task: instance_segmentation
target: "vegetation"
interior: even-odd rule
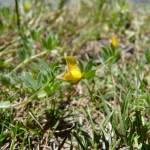
[[[101,149],[105,150],[128,149],[141,149],[146,150],[150,149],[150,46],[150,13],[147,7],[138,5],[139,9],[134,5],[123,0],[117,0],[113,1],[109,0],[82,0],[74,1],[60,0],[50,2],[48,1],[27,0],[26,2],[15,0],[15,4],[13,8],[1,7],[0,10],[0,149],[45,149],[63,149],[96,150]],[[77,66],[80,76],[76,80],[80,82],[70,82],[59,79],[58,76],[65,72],[66,67],[65,56],[74,56],[78,62]]]

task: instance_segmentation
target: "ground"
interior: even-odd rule
[[[16,4],[12,8],[0,7],[0,117],[0,149],[45,149],[43,150],[65,149],[81,150],[116,149],[120,150],[127,149],[141,149],[146,150],[150,149],[150,47],[150,15],[148,6],[138,4],[137,6],[123,0],[118,1],[100,0],[81,0],[69,2],[62,0],[55,4],[48,1],[33,1],[20,2],[16,0]],[[75,57],[83,76],[81,80],[76,84],[58,79],[58,76],[65,72],[67,67],[65,57],[70,55]]]

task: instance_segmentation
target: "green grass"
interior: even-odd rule
[[[150,49],[149,38],[150,30],[149,26],[150,22],[150,13],[142,8],[138,11],[131,5],[122,0],[115,1],[103,0],[102,1],[96,0],[90,1],[80,0],[75,3],[73,7],[64,0],[60,0],[54,9],[50,2],[34,1],[28,1],[32,4],[29,10],[23,10],[23,4],[19,1],[17,9],[13,8],[0,8],[0,149],[75,149],[79,150],[116,149],[135,149],[150,150]],[[84,78],[76,85],[63,81],[57,79],[57,76],[63,72],[66,66],[64,58],[67,54],[76,56],[80,67],[84,74]],[[117,47],[112,47],[110,40],[113,34],[118,37],[119,42]]]

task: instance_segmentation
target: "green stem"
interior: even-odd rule
[[[17,21],[18,30],[20,30],[20,16],[19,9],[18,0],[15,0],[15,7],[16,11]]]
[[[47,53],[49,52],[45,50],[46,51],[43,51],[40,53],[30,57],[31,58],[26,59],[15,67],[11,72],[11,73],[16,71],[27,64],[33,60],[46,54]]]
[[[35,98],[40,90],[43,90],[48,84],[54,80],[54,78],[48,81],[48,82],[43,85],[43,87],[42,87],[30,96],[25,98],[23,101],[16,103],[11,104],[4,108],[7,109],[14,108],[18,107],[19,108],[24,106],[31,102],[32,102],[33,98]]]

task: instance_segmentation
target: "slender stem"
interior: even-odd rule
[[[35,55],[30,57],[31,58],[26,59],[15,67],[11,72],[11,73],[16,71],[27,64],[31,61],[46,54],[47,53],[49,52],[47,51],[43,51],[40,53]]]
[[[0,47],[0,57],[2,52],[3,54],[3,51],[9,48],[11,47],[9,46],[15,45],[19,40],[19,38],[14,38],[11,42],[10,40],[8,44],[5,44],[5,43],[1,46]]]
[[[19,31],[20,29],[20,17],[19,8],[18,1],[20,0],[15,0],[15,7],[17,19],[17,24]]]
[[[31,102],[33,100],[40,90],[42,90],[51,82],[53,82],[54,78],[48,81],[48,82],[43,85],[43,87],[42,87],[30,96],[25,98],[23,101],[17,103],[11,104],[4,108],[7,109],[18,107],[19,108],[24,106]]]
[[[33,112],[30,110],[29,111],[29,115],[34,119],[37,124],[41,129],[42,131],[43,129],[43,128],[39,121],[37,119]]]
[[[8,50],[7,50],[0,52],[0,57],[4,56],[3,55],[12,53],[16,52],[16,49],[10,49]]]

